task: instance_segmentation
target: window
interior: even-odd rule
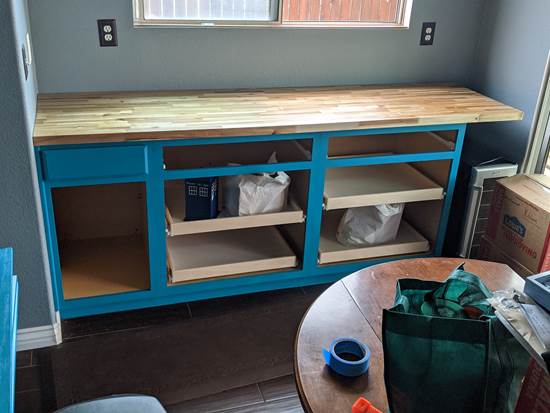
[[[269,27],[408,27],[412,0],[134,0],[134,25],[139,26],[242,26]]]
[[[534,118],[525,155],[519,172],[530,174],[535,173],[544,174],[550,176],[550,52],[549,52],[546,66],[537,104],[535,109]]]
[[[202,197],[209,197],[208,187],[200,187],[199,190],[199,196]]]
[[[269,22],[275,20],[277,15],[277,7],[272,0],[143,0],[143,16],[146,21],[154,21],[211,22]]]

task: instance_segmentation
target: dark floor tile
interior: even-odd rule
[[[15,394],[15,413],[42,413],[46,411],[42,408],[41,390],[32,390],[30,391],[21,392]]]
[[[24,351],[18,351],[16,354],[16,368],[19,368],[28,367],[32,365],[32,350],[28,350]]]
[[[306,302],[303,291],[299,288],[286,289],[242,295],[226,297],[189,303],[192,317],[212,317],[221,316],[232,313],[251,311],[255,313],[274,311],[283,306],[296,302]]]
[[[54,347],[49,347],[36,350],[33,351],[33,364],[37,364],[40,368],[42,400],[42,404],[45,411],[50,412],[56,410],[57,406],[55,391],[55,384],[52,365],[51,352]]]
[[[175,405],[167,407],[168,413],[210,413],[263,403],[264,401],[257,385],[255,384],[226,391],[213,395],[191,400]]]
[[[294,375],[288,375],[283,377],[278,378],[259,383],[259,388],[265,401],[272,401],[290,397],[294,397],[297,396],[297,391],[295,383]]]
[[[323,284],[308,286],[302,287],[302,289],[306,295],[310,295],[315,297],[315,298],[322,294],[324,291],[332,285],[332,283],[328,283],[330,284]]]
[[[41,387],[41,375],[39,366],[31,366],[27,367],[16,369],[16,392],[19,392],[33,390],[39,390]]]
[[[62,321],[62,332],[64,340],[68,340],[88,336],[122,331],[183,321],[190,318],[189,309],[188,305],[186,303],[174,305],[150,308],[88,317],[66,320]]]
[[[239,310],[228,306],[215,317],[193,317],[189,320],[157,325],[147,328],[122,331],[115,334],[97,334],[78,340],[68,341],[50,350],[55,388],[55,397],[60,407],[77,402],[116,393],[133,393],[150,394],[159,398],[164,405],[170,405],[222,391],[263,381],[276,377],[292,374],[294,338],[300,321],[309,304],[308,298],[298,289],[291,292],[265,295],[261,298],[244,298],[249,303]],[[271,305],[264,307],[265,301],[270,301]]]
[[[254,405],[223,411],[223,413],[305,413],[302,407],[298,396],[291,397],[277,400],[271,402],[267,402],[263,404]]]

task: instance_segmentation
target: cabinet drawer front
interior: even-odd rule
[[[75,149],[47,150],[41,153],[42,156],[44,179],[49,180],[76,179],[129,176],[142,175],[147,173],[147,155],[145,146],[134,146],[130,147],[89,148]]]

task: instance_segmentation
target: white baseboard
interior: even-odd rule
[[[46,347],[59,344],[62,342],[61,327],[61,323],[59,315],[59,312],[56,312],[56,320],[55,324],[22,329],[18,329],[17,334],[17,351],[21,351]]]

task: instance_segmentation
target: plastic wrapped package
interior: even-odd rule
[[[391,241],[396,238],[399,228],[404,208],[404,204],[382,204],[378,205],[354,208],[348,209],[344,214],[338,226],[336,237],[339,242],[344,245],[355,246],[365,246],[383,243]]]
[[[243,216],[277,212],[283,210],[287,203],[288,191],[291,180],[289,176],[284,172],[281,171],[274,174],[251,174],[231,176],[224,179],[223,183],[224,213],[230,216]],[[277,154],[273,153],[267,163],[277,163],[276,155]]]

